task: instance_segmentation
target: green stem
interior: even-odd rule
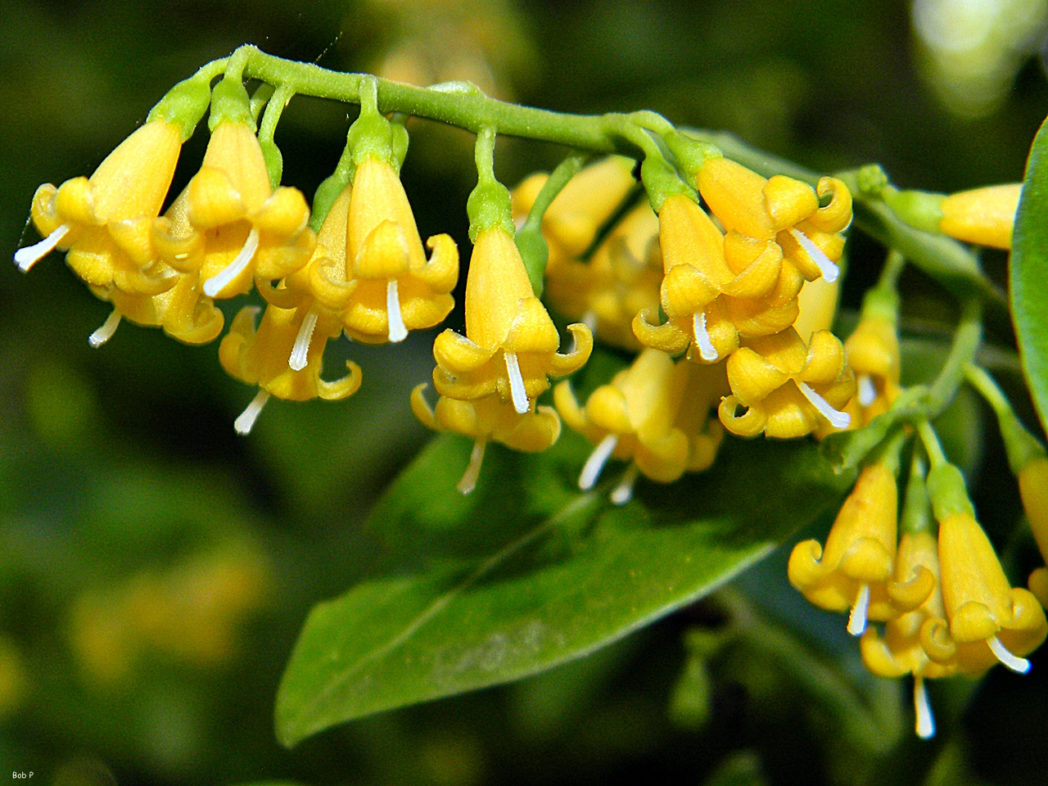
[[[964,368],[964,374],[967,380],[982,396],[995,412],[1011,469],[1017,476],[1027,464],[1036,459],[1044,457],[1046,452],[1042,443],[1024,427],[1015,412],[1010,402],[992,377],[985,370],[970,362]]]
[[[930,388],[928,405],[931,418],[937,416],[949,405],[963,381],[965,366],[973,362],[978,351],[982,336],[982,302],[975,298],[968,298],[962,305],[962,313],[950,352],[942,369]]]
[[[539,192],[526,219],[516,233],[515,240],[524,261],[536,297],[541,297],[543,292],[545,271],[548,260],[548,246],[541,229],[544,216],[549,207],[568,182],[580,171],[586,160],[585,156],[573,155],[562,161],[549,176]]]
[[[379,108],[384,113],[399,112],[456,126],[476,133],[486,127],[492,127],[500,134],[543,140],[597,152],[616,152],[619,148],[613,135],[605,125],[602,116],[561,113],[513,104],[488,97],[473,85],[466,83],[446,83],[429,87],[420,87],[376,78]],[[243,76],[277,84],[287,84],[298,94],[359,104],[361,81],[374,78],[367,75],[333,72],[313,64],[288,61],[265,53],[250,45],[237,49],[233,56],[244,59]]]
[[[921,419],[916,423],[916,427],[929,460],[932,470],[948,463],[947,459],[937,436],[928,419]]]

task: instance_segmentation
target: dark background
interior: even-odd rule
[[[364,389],[346,403],[270,404],[249,439],[236,438],[231,423],[254,392],[220,373],[215,346],[188,347],[129,324],[97,352],[85,340],[109,313],[54,255],[23,276],[10,264],[0,267],[0,700],[0,771],[33,771],[47,782],[146,784],[233,783],[285,778],[305,783],[605,783],[610,781],[729,782],[1029,782],[1030,772],[1044,772],[1044,658],[1025,679],[995,672],[980,686],[932,687],[944,730],[933,744],[913,740],[903,686],[864,679],[851,642],[837,639],[839,621],[798,604],[781,577],[782,560],[770,560],[725,596],[686,610],[594,656],[516,685],[390,713],[327,732],[289,752],[275,743],[271,717],[277,681],[309,606],[346,589],[355,527],[383,487],[428,436],[407,409],[407,391],[432,368],[427,336],[416,336],[395,351],[353,347],[365,373]],[[345,70],[373,70],[422,83],[467,78],[500,97],[573,113],[654,108],[678,123],[733,131],[750,143],[820,171],[879,161],[898,185],[944,191],[1021,178],[1027,149],[1048,105],[1040,51],[1047,28],[1044,1],[984,2],[988,16],[969,19],[946,2],[842,2],[815,0],[633,3],[621,0],[570,3],[370,0],[366,2],[242,3],[7,2],[0,22],[0,247],[7,255],[38,237],[26,218],[35,186],[87,173],[138,124],[170,85],[246,41],[279,55]],[[424,235],[450,231],[466,250],[464,201],[474,177],[469,136],[416,122],[403,177]],[[285,160],[285,181],[309,195],[338,160],[348,108],[297,98],[276,132]],[[973,484],[984,522],[996,538],[1011,531],[1019,509],[991,427]],[[727,605],[753,602],[781,638],[754,636],[711,648],[685,632],[716,630]],[[496,170],[508,182],[558,161],[549,146],[503,141]],[[845,305],[854,309],[884,254],[874,244],[856,238]],[[907,319],[919,326],[950,316],[935,287],[915,276]],[[206,142],[200,133],[187,145],[178,181],[189,178]],[[1020,537],[1013,548],[1020,566],[1030,567],[1029,545]],[[986,266],[1003,284],[1004,256],[990,254]],[[1011,341],[1005,323],[990,338]]]

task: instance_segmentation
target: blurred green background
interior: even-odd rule
[[[9,263],[0,271],[0,633],[0,774],[34,771],[34,780],[67,784],[164,784],[290,781],[306,784],[704,782],[1029,782],[1029,773],[1046,771],[1048,659],[1039,654],[1025,679],[995,672],[983,683],[931,687],[943,729],[934,743],[913,740],[904,685],[866,677],[839,620],[807,609],[784,582],[781,554],[767,561],[721,596],[685,610],[583,661],[521,683],[365,719],[283,751],[272,736],[272,704],[279,676],[309,607],[346,589],[365,567],[373,544],[358,525],[386,483],[429,436],[410,414],[406,393],[432,369],[427,336],[415,336],[394,351],[343,346],[328,357],[353,356],[364,368],[364,388],[347,402],[299,405],[273,401],[248,439],[237,438],[231,423],[254,392],[220,373],[215,346],[187,347],[128,323],[99,351],[85,340],[109,313],[54,256],[23,276]],[[820,171],[880,161],[900,186],[945,190],[1020,179],[1028,146],[1048,107],[1048,92],[1040,53],[1048,27],[1048,3],[1038,0],[878,2],[725,0],[639,3],[617,0],[554,3],[466,0],[214,3],[32,2],[5,2],[0,27],[0,247],[6,255],[38,238],[26,219],[35,186],[89,173],[174,82],[245,41],[282,56],[427,83],[468,78],[500,97],[577,113],[652,108],[680,123],[732,131],[756,145]],[[404,175],[424,235],[450,231],[466,254],[464,201],[472,182],[469,136],[416,122]],[[290,106],[276,136],[285,160],[285,182],[310,193],[338,160],[347,108],[299,98]],[[988,468],[974,474],[976,501],[993,536],[1011,531],[1019,508],[992,428],[985,444],[966,445]],[[508,182],[556,162],[557,149],[506,140],[499,145],[498,171]],[[845,305],[854,308],[883,251],[857,237]],[[935,287],[906,279],[919,296],[907,318],[918,324],[939,318]],[[199,133],[186,148],[178,182],[189,178],[206,142]],[[1033,553],[1021,538],[1011,549],[1023,576]],[[991,325],[991,340],[1010,343],[1007,323]],[[1002,278],[1005,258],[989,255],[987,269]]]

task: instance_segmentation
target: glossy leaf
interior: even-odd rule
[[[1048,299],[1045,295],[1048,290],[1048,120],[1037,133],[1031,148],[1017,214],[1013,238],[1013,250],[1009,260],[1011,288],[1010,292],[1011,304],[1025,376],[1043,425],[1048,430]]]
[[[706,594],[761,557],[833,504],[853,481],[853,474],[835,475],[812,442],[728,441],[712,471],[665,486],[640,481],[634,501],[616,508],[605,498],[616,470],[609,465],[606,483],[594,492],[581,494],[574,483],[590,446],[575,434],[566,433],[552,451],[530,456],[491,446],[476,492],[462,497],[453,488],[468,459],[470,443],[456,436],[437,437],[391,487],[368,520],[374,539],[383,544],[369,575],[340,598],[315,606],[299,639],[277,696],[277,735],[287,746],[332,725],[380,711],[520,678],[590,652]]]

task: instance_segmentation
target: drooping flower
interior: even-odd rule
[[[659,289],[663,274],[661,254],[658,244],[658,218],[647,202],[643,202],[624,216],[604,239],[588,261],[567,260],[547,268],[545,296],[552,308],[567,318],[585,322],[603,342],[638,352],[642,348],[631,329],[635,313],[657,309],[659,302]]]
[[[844,343],[849,364],[856,376],[857,389],[855,401],[863,425],[867,424],[875,417],[888,409],[900,393],[900,353],[896,326],[891,320],[874,315],[862,318],[855,330]]]
[[[814,188],[802,182],[779,174],[767,179],[731,160],[721,157],[706,159],[695,177],[699,192],[727,232],[733,231],[757,240],[773,240],[781,247],[783,255],[795,265],[807,281],[821,276],[832,282],[840,274],[837,265],[844,248],[843,230],[849,226],[852,216],[851,195],[844,183],[834,178],[822,177]],[[829,203],[820,207],[820,198],[829,197]]]
[[[181,124],[161,115],[145,123],[111,152],[90,177],[79,177],[68,180],[57,188],[51,184],[40,185],[33,198],[32,219],[45,240],[16,252],[15,261],[24,273],[54,248],[67,251],[67,263],[86,284],[105,292],[114,287],[127,294],[152,295],[163,291],[175,283],[163,266],[157,266],[150,239],[151,222],[159,214],[170,187],[183,140]]]
[[[562,376],[574,372],[586,362],[592,349],[592,334],[587,326],[578,323],[568,326],[576,346],[567,354],[558,353],[559,335],[542,302],[535,297],[522,259],[511,235],[501,224],[496,224],[477,235],[468,274],[465,301],[465,337],[449,329],[438,335],[434,343],[434,354],[437,364],[433,377],[436,389],[443,396],[463,400],[472,400],[495,394],[503,401],[511,401],[516,412],[523,415],[531,410],[533,400],[549,388],[549,376]]]
[[[351,188],[346,189],[346,202],[336,202],[321,228],[321,247],[310,262],[307,291],[323,309],[338,315],[348,336],[367,343],[400,342],[410,331],[428,328],[441,323],[453,307],[452,291],[458,279],[458,253],[454,242],[446,233],[428,239],[433,256],[427,260],[407,196],[394,167],[379,156],[369,156],[357,165]]]
[[[883,620],[893,616],[886,586],[893,574],[897,547],[897,487],[894,469],[881,460],[866,466],[835,520],[824,547],[815,540],[802,541],[793,548],[788,565],[788,580],[813,604],[831,611],[849,611],[848,632],[861,636],[869,619]]]
[[[952,512],[940,521],[938,551],[941,568],[943,598],[948,626],[926,632],[924,647],[930,658],[941,663],[953,663],[961,673],[978,674],[999,662],[1015,671],[1026,672],[1030,662],[1022,657],[1037,648],[1048,634],[1048,626],[1043,609],[1034,595],[1024,588],[1012,588],[993,547],[982,528],[968,511]]]
[[[655,324],[653,307],[638,313],[633,323],[633,331],[642,344],[671,353],[687,350],[691,359],[708,363],[728,357],[739,345],[740,339],[777,333],[791,326],[798,315],[797,296],[805,281],[794,265],[785,261],[780,247],[771,239],[757,239],[731,231],[725,236],[694,199],[686,193],[677,193],[666,198],[659,212],[659,238],[665,274],[660,289],[660,302],[667,319],[665,324]]]
[[[1021,188],[1021,183],[1014,183],[980,188],[956,193],[948,196],[940,203],[941,217],[938,228],[945,234],[968,243],[1010,250],[1013,229]]]
[[[246,306],[239,311],[219,347],[219,359],[226,372],[235,378],[259,388],[259,392],[234,424],[238,433],[248,434],[270,395],[287,400],[303,401],[318,397],[327,400],[339,400],[354,394],[361,385],[361,371],[357,364],[347,360],[348,373],[343,378],[330,382],[321,378],[323,353],[327,338],[339,335],[340,325],[330,318],[319,318],[313,328],[313,334],[326,340],[309,342],[304,364],[297,370],[289,367],[289,359],[302,331],[302,322],[309,315],[300,309],[285,309],[268,305],[256,330],[254,322],[259,308]]]
[[[727,359],[727,372],[732,394],[722,399],[719,408],[720,420],[731,433],[749,437],[764,433],[769,437],[792,438],[812,433],[822,417],[839,430],[849,425],[851,416],[838,410],[854,395],[855,385],[854,376],[847,364],[841,342],[829,331],[816,331],[807,348],[792,327],[774,335],[749,339]],[[747,409],[741,415],[736,412],[740,406]]]
[[[193,269],[181,270],[158,260],[155,264],[171,282],[170,287],[157,294],[128,293],[116,287],[105,290],[94,288],[95,294],[113,304],[113,310],[105,324],[93,333],[89,339],[91,345],[96,347],[106,342],[113,334],[123,317],[141,326],[159,326],[170,336],[187,344],[201,344],[210,342],[218,336],[224,324],[223,314],[214,305],[212,299],[204,295],[199,284],[199,271]],[[162,217],[154,219],[151,234],[151,241],[156,254],[166,253],[178,262],[190,257],[190,249],[201,240],[190,230],[186,210],[186,192],[182,192]]]
[[[645,349],[630,366],[591,394],[584,407],[580,407],[568,382],[559,383],[554,392],[556,407],[568,425],[581,433],[596,446],[580,475],[579,486],[585,490],[593,487],[608,458],[630,461],[625,478],[612,493],[612,501],[622,504],[629,500],[637,473],[661,483],[674,482],[687,470],[705,469],[711,463],[720,440],[719,428],[710,428],[708,415],[723,385],[723,369],[719,367],[699,367],[684,361],[677,363],[660,350]]]
[[[894,578],[886,587],[895,614],[885,623],[883,636],[873,625],[867,628],[859,642],[864,665],[874,674],[884,677],[899,677],[910,674],[915,678],[913,695],[917,735],[924,739],[934,736],[935,724],[924,680],[950,676],[957,671],[951,663],[938,663],[930,659],[922,644],[922,630],[927,631],[946,618],[939,581],[939,568],[936,537],[929,531],[911,533],[905,531],[899,541],[896,557]],[[923,596],[915,608],[912,603]]]
[[[553,407],[541,406],[523,414],[519,413],[510,402],[504,401],[496,394],[468,401],[441,396],[433,409],[426,401],[424,391],[427,385],[423,383],[414,388],[411,395],[411,407],[417,418],[428,428],[439,431],[449,431],[473,437],[474,445],[469,465],[458,484],[458,490],[465,495],[474,489],[479,476],[487,443],[495,441],[522,452],[540,452],[552,446],[559,438],[561,423]]]

